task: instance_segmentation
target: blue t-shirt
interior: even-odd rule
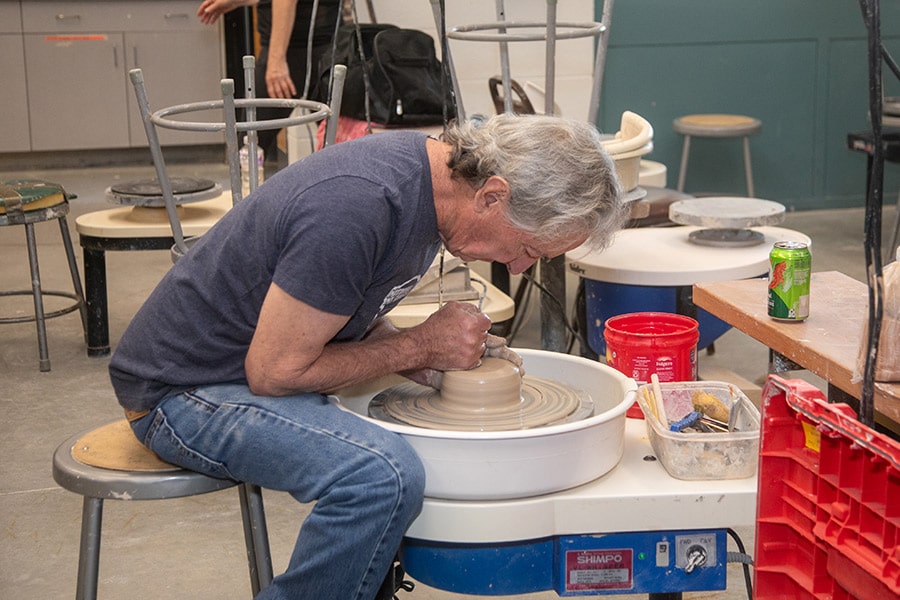
[[[244,362],[267,290],[273,282],[292,296],[320,310],[351,317],[334,341],[359,341],[378,318],[390,311],[415,285],[432,262],[440,246],[425,135],[414,132],[390,132],[334,145],[284,169],[226,214],[164,277],[125,331],[110,362],[110,376],[120,404],[131,410],[147,410],[168,394],[202,384],[245,382]]]

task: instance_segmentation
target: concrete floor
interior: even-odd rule
[[[74,594],[82,498],[55,485],[51,475],[51,456],[56,446],[73,434],[121,417],[106,373],[108,358],[87,358],[78,315],[73,313],[47,322],[52,372],[38,373],[36,336],[33,323],[0,325],[0,373],[3,377],[0,400],[0,511],[4,516],[0,536],[0,597],[33,600],[67,597]],[[141,598],[190,598],[194,600],[250,597],[236,490],[228,490],[204,496],[161,502],[106,502],[99,594],[107,600]],[[814,239],[814,271],[838,270],[865,281],[862,209],[792,213],[783,226],[803,231]],[[107,254],[111,341],[115,343],[139,305],[171,264],[167,251],[115,253]],[[109,207],[103,192],[110,184],[153,176],[150,166],[0,172],[0,178],[31,177],[59,182],[79,197],[72,201],[69,221],[81,267],[81,254],[75,233],[75,216]],[[739,332],[729,331],[717,341],[715,355],[700,354],[701,368],[725,367],[758,384],[765,378],[767,349]],[[300,523],[309,510],[283,494],[266,492],[266,506],[276,573],[284,568]],[[0,289],[27,289],[29,280],[22,227],[0,227]],[[37,226],[44,289],[70,289],[56,224]],[[734,599],[747,597],[739,566],[730,566],[727,591],[685,594],[685,598]],[[174,165],[173,174],[227,180],[224,164]],[[540,348],[539,327],[535,309],[514,345]],[[31,313],[30,297],[0,297],[0,315]],[[418,586],[409,597],[435,600],[467,597]],[[753,528],[739,529],[749,552],[753,547]],[[526,595],[537,600],[558,597],[552,591]],[[893,209],[886,209],[885,222],[893,224]]]

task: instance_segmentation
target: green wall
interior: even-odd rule
[[[759,0],[751,3],[728,0],[619,0],[614,4],[598,125],[604,132],[616,132],[622,110],[633,110],[654,125],[654,151],[647,158],[668,165],[668,186],[675,188],[683,138],[672,130],[672,119],[684,114],[721,112],[751,115],[763,120],[762,133],[750,139],[757,197],[781,201],[791,210],[863,206],[865,197],[866,155],[847,149],[847,132],[868,129],[868,70],[866,34],[857,0]],[[698,193],[746,194],[739,140],[694,139],[685,190]],[[882,1],[882,40],[895,60],[900,62],[900,2]],[[900,164],[885,163],[885,204],[895,204],[900,187]],[[900,96],[900,83],[887,67],[883,67],[885,95]],[[597,0],[596,11],[599,20],[603,0]]]

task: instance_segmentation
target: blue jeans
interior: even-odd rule
[[[290,493],[300,503],[317,502],[303,523],[287,570],[256,597],[260,600],[292,599],[370,600],[375,597],[400,544],[404,532],[421,509],[425,477],[420,459],[401,436],[338,409],[317,393],[278,398],[254,396],[245,385],[202,386],[164,399],[154,411],[131,424],[137,436],[164,460],[215,477],[228,478]]]

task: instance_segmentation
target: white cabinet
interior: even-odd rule
[[[214,64],[208,52],[198,52],[198,37],[213,36],[214,28],[208,28],[196,35],[188,36],[180,32],[137,32],[125,34],[126,62],[128,69],[138,67],[142,69],[151,110],[186,103],[220,99],[222,94],[220,83],[224,69],[219,66],[219,55]],[[162,144],[207,143],[224,143],[224,134],[189,132],[158,129]],[[146,145],[146,136],[133,88],[129,79],[127,83],[132,145]],[[207,122],[220,122],[224,119],[220,110],[187,114],[180,118],[184,120]],[[208,40],[209,47],[218,48],[217,38]]]
[[[18,2],[0,2],[0,108],[0,152],[14,152],[30,150],[28,103],[25,72],[20,7]]]
[[[41,151],[147,146],[147,140],[127,71],[136,66],[142,68],[152,109],[222,97],[219,82],[224,73],[221,28],[203,25],[195,16],[196,0],[118,1],[30,1],[21,3],[29,118],[31,125],[30,150]],[[162,143],[193,144],[222,143],[222,134],[161,130]],[[221,116],[192,116],[190,120],[221,120]]]
[[[30,116],[32,120],[31,144],[34,151],[65,150],[123,147],[130,146],[128,126],[128,106],[123,82],[124,64],[122,59],[123,45],[121,34],[59,35],[25,34],[25,44]]]

